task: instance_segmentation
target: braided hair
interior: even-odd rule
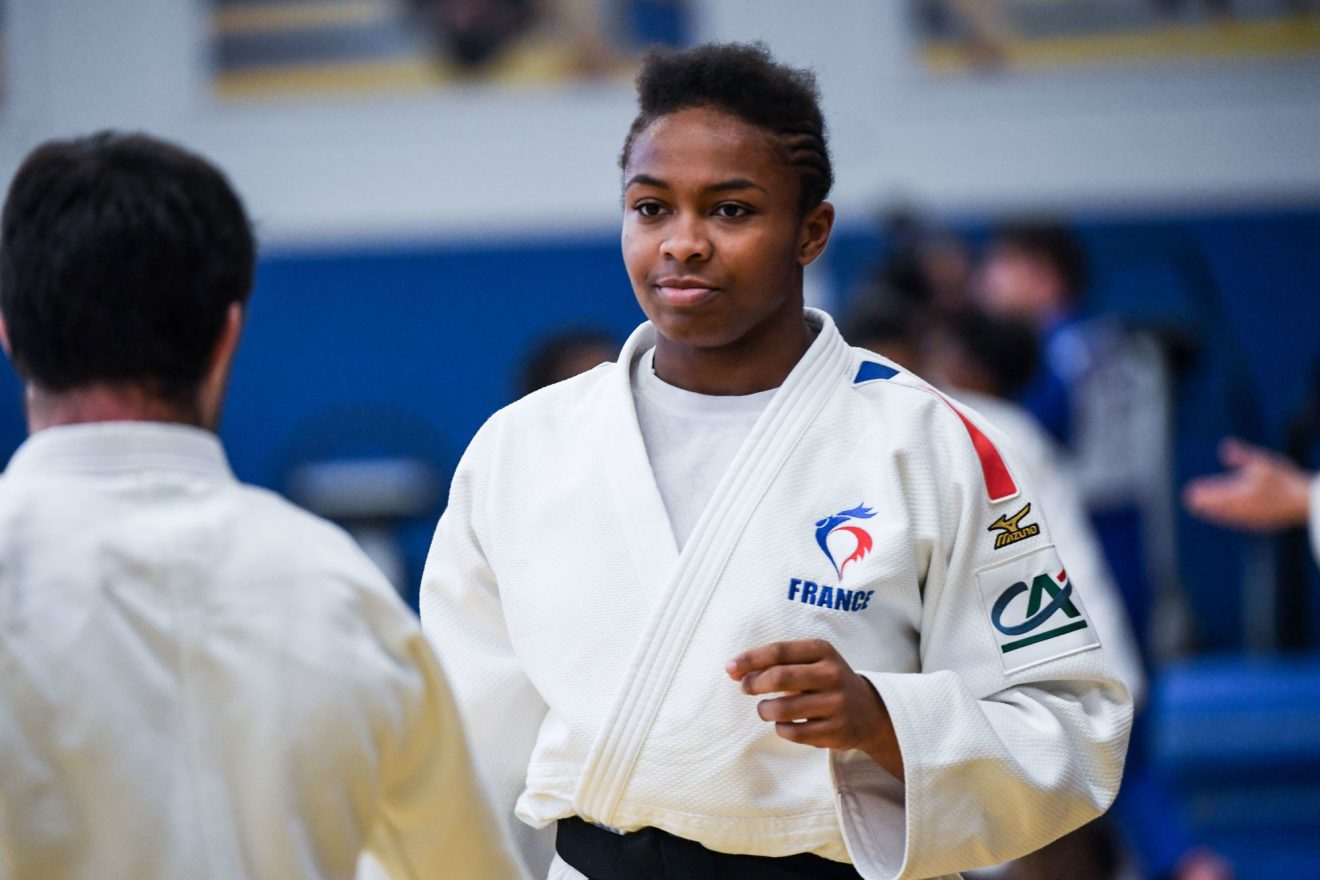
[[[716,109],[773,133],[785,159],[797,170],[801,184],[799,207],[802,215],[825,200],[834,181],[815,76],[811,71],[789,67],[774,61],[764,44],[706,44],[687,51],[673,52],[653,49],[645,56],[636,83],[640,110],[627,133],[620,159],[620,168],[627,168],[635,138],[658,118],[682,110],[701,107]]]

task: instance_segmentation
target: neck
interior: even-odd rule
[[[66,425],[121,421],[144,421],[174,423],[210,428],[198,406],[167,402],[137,386],[129,385],[95,384],[65,391],[54,392],[29,385],[26,394],[26,406],[29,434],[46,428]]]
[[[751,394],[779,387],[809,348],[817,331],[807,323],[799,308],[785,319],[775,319],[728,345],[709,348],[691,346],[669,340],[662,336],[657,339],[654,363],[655,374],[668,384],[698,393],[717,396],[735,396]]]

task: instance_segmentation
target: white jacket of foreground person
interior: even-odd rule
[[[344,533],[267,492],[237,483],[214,434],[178,425],[121,422],[46,428],[23,444],[0,479],[0,879],[9,880],[227,880],[258,878],[334,880],[353,877],[361,852],[368,849],[391,878],[508,878],[516,875],[469,771],[468,755],[445,679],[408,608]]]
[[[679,553],[638,427],[630,384],[632,362],[655,344],[649,323],[633,333],[619,361],[531,395],[495,415],[473,440],[456,474],[423,579],[422,622],[447,668],[495,807],[537,829],[573,815],[625,832],[651,825],[723,852],[777,857],[806,852],[853,864],[867,880],[936,877],[1017,857],[1088,821],[1109,806],[1121,777],[1132,706],[1087,617],[1085,585],[1073,586],[1056,553],[1044,518],[1016,513],[1040,501],[994,431],[897,366],[844,343],[827,315],[807,311],[819,334],[754,426]],[[825,639],[874,685],[894,721],[907,779],[902,783],[861,752],[820,750],[780,739],[724,668],[736,654],[773,641]],[[544,873],[548,852],[527,844],[531,870]],[[557,860],[557,876],[576,876]]]
[[[983,416],[1009,440],[1026,475],[1048,515],[1049,529],[1060,556],[1075,583],[1082,585],[1088,610],[1110,661],[1132,695],[1135,704],[1141,705],[1144,699],[1146,683],[1142,660],[1123,600],[1089,519],[1074,480],[1064,469],[1060,454],[1052,439],[1025,409],[1012,402],[986,395],[959,389],[952,392],[956,399]]]

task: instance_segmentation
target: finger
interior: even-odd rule
[[[778,722],[795,722],[827,719],[838,715],[843,707],[842,693],[837,691],[826,694],[802,694],[761,701],[756,708],[759,716],[763,721]]]
[[[1196,480],[1185,488],[1183,498],[1185,506],[1190,513],[1213,524],[1239,529],[1262,530],[1276,527],[1276,518],[1272,512],[1273,506],[1269,499],[1262,497],[1262,488],[1254,480],[1231,478],[1207,477]]]
[[[765,669],[778,665],[813,663],[835,653],[832,644],[822,639],[805,639],[799,640],[775,642],[757,647],[738,655],[726,665],[726,670],[734,680],[741,680],[748,672]]]
[[[1226,467],[1233,468],[1240,467],[1250,459],[1254,447],[1235,437],[1227,437],[1219,445],[1218,452],[1221,463]]]
[[[781,665],[750,672],[742,679],[742,691],[750,695],[782,692],[791,693],[826,690],[838,688],[842,682],[843,665],[832,658],[808,664]]]
[[[776,734],[782,738],[792,742],[824,748],[832,747],[838,742],[839,722],[835,719],[824,719],[799,722],[777,722],[775,726]]]
[[[1234,477],[1216,476],[1208,476],[1192,480],[1184,487],[1184,500],[1189,509],[1201,513],[1212,513],[1219,509],[1231,507],[1241,501],[1243,493],[1240,479]]]
[[[1237,470],[1260,465],[1268,465],[1277,461],[1279,457],[1276,453],[1265,448],[1248,443],[1237,438],[1229,438],[1220,443],[1219,452],[1221,461],[1226,467]]]

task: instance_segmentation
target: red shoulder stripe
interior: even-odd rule
[[[1002,456],[993,442],[944,395],[930,389],[958,415],[969,435],[979,458],[990,503],[994,503],[1012,498],[1018,494],[1018,488]]]

